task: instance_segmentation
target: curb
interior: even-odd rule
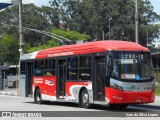
[[[17,94],[13,93],[4,92],[0,92],[0,95],[8,95],[13,96],[17,96]]]

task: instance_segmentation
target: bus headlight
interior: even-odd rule
[[[112,88],[123,91],[123,86],[121,86],[117,84],[113,83],[111,83],[110,86]]]

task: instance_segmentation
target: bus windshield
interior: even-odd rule
[[[112,76],[117,79],[136,80],[147,80],[151,79],[152,75],[152,71],[151,60],[149,52],[126,52],[122,51],[124,52],[114,52],[113,55],[113,69]]]

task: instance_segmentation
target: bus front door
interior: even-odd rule
[[[32,96],[32,84],[33,70],[33,62],[27,62],[26,65],[26,95],[27,97]]]
[[[66,72],[66,62],[67,64],[66,59],[58,59],[57,62],[57,66],[56,64],[57,70],[57,83],[56,92],[57,90],[56,95],[58,99],[62,99],[65,98],[65,86]]]
[[[105,99],[105,56],[96,56],[94,60],[94,76],[93,87],[93,91],[94,101],[104,101]]]

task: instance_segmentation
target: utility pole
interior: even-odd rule
[[[104,42],[104,30],[102,30],[102,34],[103,40]]]
[[[22,0],[19,0],[19,34],[20,46],[19,50],[20,54],[20,58],[22,56],[24,52],[23,47],[24,47],[23,34],[23,30],[22,25],[23,27],[22,22]]]
[[[109,41],[110,39],[111,34],[110,36],[111,33],[111,29],[110,22],[112,19],[113,18],[109,18]]]
[[[135,42],[138,43],[139,43],[138,36],[138,2],[139,1],[135,0]]]

